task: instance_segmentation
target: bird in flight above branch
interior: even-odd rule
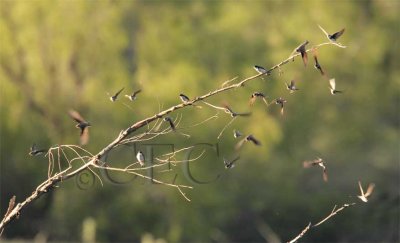
[[[121,89],[112,96],[111,97],[109,93],[107,93],[110,97],[109,96],[110,101],[115,102],[117,99],[119,95],[124,89],[123,87],[122,89]]]
[[[323,179],[326,183],[328,180],[328,176],[326,167],[323,160],[324,159],[318,158],[311,161],[305,161],[303,162],[303,166],[304,168],[308,168],[312,166],[319,165],[323,170]]]
[[[226,169],[229,169],[235,167],[235,164],[234,163],[241,158],[238,156],[232,160],[225,160],[227,159],[223,158],[224,165]]]
[[[30,150],[29,155],[32,156],[36,156],[44,153],[48,150],[44,149],[37,149],[36,145],[34,142],[30,148]]]
[[[134,101],[137,97],[137,93],[138,95],[141,91],[141,89],[140,89],[136,91],[135,91],[130,95],[125,95],[125,98],[126,96],[129,100]]]
[[[251,133],[250,135],[248,135],[237,143],[235,146],[236,151],[237,150],[241,148],[245,142],[249,142],[249,141],[253,143],[255,145],[260,146],[261,144],[261,142],[255,138]]]
[[[261,98],[268,107],[268,103],[266,99],[267,98],[263,93],[259,92],[254,92],[251,96],[250,98],[249,105],[252,106],[256,100],[257,98]]]
[[[332,79],[330,79],[329,82],[330,91],[332,95],[339,94],[337,93],[341,93],[344,91],[336,90],[336,83],[334,78]]]
[[[375,186],[375,184],[374,183],[370,183],[368,186],[366,193],[364,195],[364,192],[360,181],[358,181],[359,188],[361,193],[361,195],[357,196],[358,198],[364,202],[368,202],[368,198],[372,193]]]
[[[77,123],[76,128],[79,128],[80,130],[80,141],[81,145],[86,145],[89,139],[89,134],[88,127],[92,126],[91,125],[89,122],[85,121],[82,117],[78,112],[74,110],[70,110],[69,113],[69,114],[73,120],[74,119]]]
[[[295,80],[291,80],[290,83],[286,83],[285,81],[285,84],[288,91],[289,89],[290,93],[296,92],[294,91],[300,90],[296,87],[295,82],[296,82]]]

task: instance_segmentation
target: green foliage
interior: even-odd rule
[[[328,214],[335,204],[357,200],[357,181],[375,182],[377,186],[370,202],[347,210],[304,237],[304,241],[398,241],[399,213],[399,107],[398,30],[399,3],[395,1],[305,1],[43,1],[0,1],[0,109],[1,212],[5,211],[9,198],[15,194],[18,202],[27,196],[47,175],[47,158],[28,157],[27,152],[33,141],[42,147],[58,144],[77,144],[79,132],[66,112],[73,107],[93,124],[88,150],[95,153],[114,139],[122,129],[141,119],[179,102],[178,94],[183,93],[192,98],[216,89],[225,81],[237,76],[241,79],[255,74],[253,65],[271,66],[287,58],[295,46],[308,39],[310,46],[327,41],[317,24],[332,32],[347,27],[339,42],[348,46],[345,50],[330,45],[319,49],[319,60],[330,76],[336,78],[338,89],[344,89],[344,94],[331,97],[326,80],[313,68],[311,55],[306,69],[299,59],[282,67],[283,76],[276,72],[268,78],[255,80],[244,87],[211,98],[209,102],[219,105],[226,101],[237,111],[253,110],[251,118],[237,118],[218,141],[217,136],[231,118],[221,112],[216,119],[196,128],[184,130],[191,138],[175,134],[156,139],[157,143],[173,143],[177,147],[199,143],[218,144],[219,156],[213,147],[204,145],[208,155],[189,165],[193,176],[200,181],[211,181],[186,192],[192,201],[187,203],[176,190],[137,178],[125,185],[117,185],[107,182],[102,187],[97,180],[88,190],[79,190],[76,180],[63,182],[53,192],[37,201],[6,229],[4,237],[32,239],[40,232],[57,241],[77,241],[81,239],[83,223],[93,217],[96,230],[96,241],[138,241],[147,233],[170,242],[195,241],[264,241],[259,225],[266,224],[285,241],[299,233],[309,221],[316,222]],[[262,143],[261,148],[245,144],[235,168],[227,171],[223,168],[222,157],[232,158],[236,141],[232,136],[232,129],[255,135]],[[215,115],[216,111],[203,105],[203,109],[189,107],[172,116],[182,115],[181,127],[186,127]],[[278,107],[271,105],[268,109],[260,102],[249,108],[248,101],[253,91],[262,91],[272,99],[281,96],[288,100],[284,116],[280,116]],[[327,162],[330,179],[327,185],[323,183],[319,170],[302,170],[302,160],[323,157]],[[123,97],[115,103],[109,101],[106,92],[113,93],[123,87],[126,93],[143,88],[137,100],[132,103]],[[182,166],[178,166],[169,173],[157,174],[159,178],[171,182],[176,174],[178,183],[190,184]],[[122,148],[109,158],[110,163],[128,163],[135,153]],[[282,84],[293,79],[298,80],[299,91],[290,95]],[[117,180],[133,179],[120,174],[111,174]],[[197,147],[192,156],[203,150]]]

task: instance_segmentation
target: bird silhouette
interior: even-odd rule
[[[250,135],[248,135],[237,143],[235,146],[236,151],[237,150],[241,148],[245,142],[252,142],[254,145],[259,146],[261,145],[261,142],[255,138],[251,133]]]
[[[358,198],[364,202],[368,202],[368,198],[372,193],[374,189],[375,185],[374,183],[370,183],[368,186],[366,193],[364,195],[364,192],[360,181],[358,181],[358,184],[360,189],[361,195],[357,196]]]
[[[319,25],[318,25],[319,27],[324,33],[328,39],[332,42],[336,42],[339,37],[344,33],[345,29],[346,28],[344,28],[339,31],[334,33],[335,34],[330,34],[324,29]]]
[[[142,91],[140,89],[136,91],[135,91],[130,95],[125,95],[125,98],[126,96],[129,100],[133,101],[137,98],[137,94],[138,94]]]
[[[165,117],[163,120],[166,122],[168,122],[172,130],[175,131],[176,129],[176,128],[171,118],[169,117]]]
[[[109,97],[112,102],[115,102],[117,99],[119,95],[124,89],[123,87],[122,89],[121,89],[116,93],[112,96]]]
[[[329,82],[330,91],[332,95],[339,94],[337,93],[341,93],[344,91],[336,90],[336,83],[334,78],[332,79],[330,79]]]
[[[317,49],[315,48],[313,48],[313,55],[315,63],[314,66],[316,69],[320,71],[321,75],[323,75],[324,77],[325,73],[324,70],[323,70],[321,65],[320,64],[318,60],[318,56]]]
[[[48,150],[44,149],[37,149],[36,145],[34,142],[30,148],[30,150],[29,155],[32,156],[36,156],[44,153]]]
[[[234,163],[241,158],[238,155],[237,157],[231,160],[225,160],[227,159],[223,158],[224,165],[226,169],[229,169],[235,167],[235,164]]]
[[[286,87],[290,92],[291,93],[295,92],[295,91],[299,90],[295,85],[296,80],[295,82],[295,80],[291,80],[290,83],[286,83],[285,81]]]
[[[306,45],[309,43],[306,39],[306,41],[294,49],[294,50],[291,55],[291,56],[295,53],[297,52],[300,53],[305,67],[307,65],[308,59],[306,48]],[[294,56],[293,59],[294,61]]]
[[[305,161],[303,162],[303,166],[304,168],[308,168],[312,166],[318,165],[322,168],[323,172],[323,179],[326,183],[328,180],[328,176],[326,167],[324,163],[323,159],[319,158],[317,158],[311,161]]]
[[[77,123],[76,127],[80,129],[80,141],[81,145],[84,145],[88,143],[89,137],[89,133],[88,128],[92,125],[88,122],[84,120],[82,117],[78,112],[74,110],[70,110],[69,113],[69,114],[73,120],[74,119]]]
[[[268,103],[266,99],[267,98],[263,93],[259,92],[254,92],[251,96],[250,98],[249,105],[252,106],[256,100],[257,98],[261,98],[268,107]]]

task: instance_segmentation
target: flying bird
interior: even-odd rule
[[[233,133],[234,138],[238,138],[242,136],[242,133],[240,131],[236,130],[234,130]]]
[[[294,49],[294,50],[291,55],[291,56],[295,53],[297,52],[300,53],[305,67],[307,65],[308,59],[306,48],[306,45],[309,43],[306,39],[306,41]],[[293,59],[294,61],[294,56]]]
[[[119,95],[124,89],[123,87],[122,89],[121,89],[116,93],[112,96],[110,98],[111,101],[114,102],[116,101]]]
[[[139,161],[140,166],[141,166],[143,167],[145,163],[145,159],[144,154],[140,151],[139,150],[136,156],[138,163]]]
[[[130,95],[125,95],[125,98],[126,96],[129,100],[133,101],[137,98],[137,94],[141,92],[140,88],[139,90],[135,91]]]
[[[346,28],[344,28],[339,31],[334,33],[335,34],[330,34],[326,31],[319,25],[318,25],[319,27],[324,33],[328,39],[332,42],[336,42],[339,37],[344,33],[345,29]]]
[[[315,63],[314,67],[318,70],[320,71],[321,75],[323,75],[324,77],[325,73],[322,68],[318,60],[318,59],[317,55],[318,57],[317,49],[315,48],[313,48],[313,55]]]
[[[80,130],[80,141],[81,145],[86,145],[89,139],[89,133],[88,128],[92,125],[88,122],[84,120],[82,117],[78,112],[74,110],[71,110],[70,109],[69,114],[73,120],[74,119],[77,123],[76,128],[79,128]]]
[[[289,84],[285,82],[286,86],[286,87],[290,92],[291,93],[295,92],[295,91],[299,90],[295,85],[296,80],[295,82],[295,80],[291,80]]]
[[[241,148],[245,142],[249,142],[249,141],[253,143],[255,145],[259,146],[261,145],[260,141],[255,138],[251,133],[250,135],[248,135],[237,143],[235,146],[236,151],[237,150]]]
[[[226,105],[223,105],[225,113],[227,113],[231,115],[231,117],[242,116],[244,117],[252,115],[251,114],[251,112],[243,113],[238,113],[233,111],[229,106],[225,104]]]
[[[367,199],[372,193],[375,186],[375,184],[374,183],[370,183],[368,186],[366,193],[364,195],[363,187],[362,189],[361,183],[359,180],[358,183],[360,189],[361,195],[357,196],[358,198],[364,202],[368,202],[368,199]]]
[[[263,93],[259,92],[254,92],[251,96],[250,98],[249,105],[252,106],[256,100],[257,98],[261,98],[268,107],[268,103],[266,99],[267,98]]]
[[[44,153],[48,150],[44,149],[37,149],[36,145],[34,142],[30,148],[30,150],[29,155],[32,156],[36,156]]]
[[[176,129],[176,128],[171,118],[169,117],[165,117],[163,120],[166,122],[168,122],[172,130],[175,131]]]
[[[275,100],[275,104],[280,105],[281,107],[281,115],[283,115],[284,111],[284,105],[287,101],[281,97],[280,97],[276,99]]]
[[[332,79],[330,79],[329,82],[330,91],[332,95],[339,94],[337,93],[341,93],[344,91],[336,90],[336,83],[334,78]]]
[[[319,165],[323,170],[323,179],[326,183],[328,180],[328,176],[326,166],[325,167],[323,159],[319,158],[318,158],[311,161],[305,161],[303,162],[303,166],[304,168],[308,168],[312,166]]]
[[[223,160],[224,164],[226,169],[229,169],[235,167],[235,164],[234,163],[241,158],[238,156],[232,160],[226,160],[224,157]]]

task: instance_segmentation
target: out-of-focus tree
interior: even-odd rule
[[[226,101],[238,110],[247,110],[250,93],[261,90],[272,99],[283,95],[288,101],[284,116],[280,116],[277,107],[255,104],[250,119],[237,119],[218,141],[217,136],[230,117],[220,116],[214,123],[192,131],[190,140],[178,135],[159,139],[159,143],[193,144],[198,142],[219,143],[219,158],[210,147],[207,157],[191,166],[193,175],[200,180],[213,180],[220,173],[219,179],[196,187],[190,194],[193,202],[187,203],[175,192],[158,185],[150,185],[138,180],[124,186],[106,184],[102,187],[97,184],[87,190],[79,190],[74,181],[64,182],[61,187],[37,202],[6,230],[5,237],[33,238],[39,231],[53,240],[79,240],[83,221],[90,216],[96,221],[97,239],[101,241],[118,241],[139,240],[146,232],[171,242],[190,241],[262,241],[260,226],[267,225],[285,241],[295,234],[309,221],[317,221],[335,205],[347,200],[356,200],[357,180],[373,181],[377,184],[376,193],[366,206],[353,208],[305,237],[304,241],[397,241],[398,237],[399,196],[397,190],[399,179],[399,120],[398,37],[399,5],[396,1],[341,2],[336,4],[325,1],[214,1],[167,2],[153,1],[1,1],[0,31],[1,35],[0,55],[1,207],[3,213],[11,194],[23,199],[46,175],[47,165],[44,159],[29,158],[26,152],[33,141],[42,146],[66,143],[77,143],[78,133],[66,112],[71,108],[78,109],[93,125],[88,149],[94,152],[109,142],[123,128],[141,118],[155,113],[161,105],[165,107],[178,103],[180,92],[194,97],[220,86],[223,82],[236,76],[245,77],[254,74],[253,65],[271,66],[289,56],[292,49],[306,39],[315,44],[326,41],[317,24],[332,32],[347,27],[341,42],[349,47],[342,49],[330,47],[319,50],[320,62],[344,93],[336,96],[330,95],[327,83],[312,66],[312,57],[306,69],[299,60],[282,68],[283,76],[272,76],[212,99],[216,105]],[[236,141],[231,134],[233,128],[256,135],[262,142],[262,148],[245,147],[235,169],[224,171],[221,156],[230,156]],[[317,156],[326,159],[330,177],[329,183],[323,184],[319,174],[312,170],[301,170],[302,161]],[[127,93],[139,88],[144,89],[135,103],[109,102],[106,92],[113,93],[123,87]],[[182,112],[184,126],[212,115],[216,112],[205,107],[201,109],[188,109]],[[290,95],[282,84],[292,79],[298,80],[299,91]],[[114,162],[131,155],[125,151],[111,155]],[[178,180],[186,181],[184,173],[177,168]]]

